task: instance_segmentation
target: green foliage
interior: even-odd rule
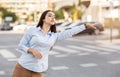
[[[56,19],[64,19],[64,17],[63,13],[61,9],[55,11]]]
[[[79,7],[82,3],[81,0],[78,0],[78,5]]]
[[[83,12],[80,10],[78,10],[78,19],[81,19],[84,12]]]
[[[15,22],[18,18],[15,13],[7,11],[5,8],[1,7],[0,6],[0,11],[2,14],[2,19],[6,19],[4,18],[9,16],[13,18],[12,22]]]
[[[72,19],[75,21],[79,19],[81,19],[82,16],[84,12],[76,8],[75,4],[73,4],[72,7],[71,9],[70,7],[71,11],[70,9]],[[80,5],[79,4],[79,6],[80,6]]]
[[[80,7],[82,3],[81,0],[79,0],[77,6],[74,2],[72,6],[65,6],[60,9],[56,11],[55,10],[56,18],[57,19],[63,19],[64,17],[64,15],[62,11],[63,11],[63,8],[69,15],[69,17],[71,17],[73,21],[80,20],[81,19],[84,12],[85,11],[83,11],[78,7]]]
[[[13,18],[12,22],[15,22],[17,19],[17,15],[16,17],[15,13],[10,12],[6,12],[4,13],[2,18],[5,19],[5,17],[7,17],[11,16]]]

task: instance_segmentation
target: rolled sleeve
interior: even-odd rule
[[[30,29],[25,32],[27,33],[25,33],[20,41],[20,43],[18,45],[18,49],[19,49],[27,53],[27,52],[29,48],[29,42],[31,38],[31,29]]]

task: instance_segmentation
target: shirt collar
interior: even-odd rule
[[[43,30],[39,27],[37,27],[37,31],[41,31]],[[53,33],[50,31],[49,30],[48,35],[51,35]]]

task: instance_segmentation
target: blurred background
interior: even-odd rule
[[[31,27],[31,26],[35,26],[38,22],[42,12],[48,9],[50,9],[54,11],[56,15],[57,24],[56,22],[57,31],[60,32],[70,29],[74,27],[79,26],[85,23],[93,23],[96,28],[96,30],[88,29],[81,32],[73,37],[56,43],[52,51],[50,54],[49,64],[50,66],[48,70],[45,74],[45,77],[120,77],[120,45],[120,0],[0,0],[0,77],[10,77],[12,73],[14,66],[22,53],[17,49],[17,46],[25,31]]]
[[[116,38],[120,38],[120,0],[68,0],[70,1],[66,0],[0,0],[0,30],[1,32],[5,31],[20,32],[24,33],[24,32],[32,26],[35,26],[38,22],[42,12],[48,9],[52,10],[55,12],[56,18],[57,23],[56,24],[58,33],[59,32],[63,32],[61,31],[67,30],[85,23],[93,23],[96,28],[95,32],[91,29],[86,30],[78,34],[86,34],[93,35],[106,34],[105,36],[109,37],[109,38],[112,42],[113,37]]]
[[[118,29],[119,32],[120,30],[120,0],[68,0],[70,1],[66,0],[0,0],[0,30],[15,30],[13,31],[21,30],[25,31],[28,27],[37,23],[39,19],[42,12],[47,9],[51,9],[51,10],[55,11],[57,21],[58,25],[66,21],[73,22],[77,21],[84,22],[97,22],[101,23],[104,27],[105,28],[114,28]],[[14,27],[16,28],[13,28]]]

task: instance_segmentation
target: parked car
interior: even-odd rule
[[[62,22],[58,22],[54,25],[58,26],[62,24]]]
[[[89,23],[93,24],[96,28],[96,30],[94,30],[90,29],[90,28],[85,30],[81,32],[81,34],[86,33],[90,34],[90,35],[94,34],[98,34],[103,31],[104,31],[104,27],[101,23],[97,22],[75,22],[65,28],[63,29],[66,30],[71,29],[71,28],[82,25],[83,24]]]
[[[65,30],[67,26],[68,26],[72,23],[70,22],[65,22],[57,26],[57,32],[61,32]]]
[[[13,28],[13,31],[25,31],[29,28],[26,24],[22,23],[17,25],[16,24]]]
[[[64,29],[66,30],[71,29],[71,28],[82,25],[83,24],[85,23],[79,22],[74,22],[72,23]]]
[[[96,30],[88,29],[87,29],[80,33],[87,33],[91,35],[94,34],[98,34],[103,31],[104,31],[104,25],[102,23],[98,22],[85,22],[83,23],[88,23],[93,24],[96,28]]]
[[[7,30],[12,30],[13,28],[14,27],[10,26],[10,24],[6,22],[5,22],[1,24],[0,25],[0,30],[4,31]]]

